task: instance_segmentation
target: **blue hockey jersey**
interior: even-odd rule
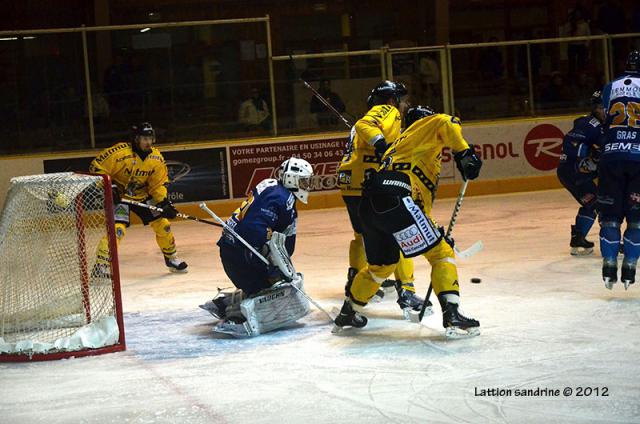
[[[586,172],[580,168],[582,160],[590,156],[597,161],[599,158],[601,146],[603,142],[603,135],[602,126],[599,120],[592,115],[576,118],[573,127],[565,136],[563,140],[562,151],[560,158],[560,162],[561,166],[571,166],[575,171],[582,172]]]
[[[256,186],[239,208],[235,210],[227,222],[229,226],[254,248],[260,252],[262,248],[271,236],[272,231],[283,233],[287,236],[286,247],[288,252],[291,256],[295,248],[296,228],[297,219],[296,200],[292,192],[275,179],[265,179]],[[243,244],[227,231],[223,231],[222,236],[218,243],[246,249]]]
[[[628,74],[620,77],[607,84],[603,91],[603,103],[607,117],[604,128],[605,141],[602,151],[602,161],[615,160],[627,160],[640,161],[640,74]]]

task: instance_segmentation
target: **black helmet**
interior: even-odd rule
[[[138,124],[137,124],[132,127],[132,130],[134,138],[141,136],[150,136],[155,138],[155,131],[152,126],[149,122],[143,122]]]
[[[591,97],[590,102],[592,109],[598,106],[603,105],[602,93],[598,90],[599,91],[594,91]]]
[[[429,106],[419,106],[421,105],[414,107],[408,109],[405,115],[405,128],[408,128],[416,121],[427,116],[435,115],[435,111]]]
[[[391,98],[395,99],[396,103],[400,104],[400,98],[408,94],[407,88],[403,83],[399,83],[387,80],[386,80],[374,87],[367,98],[367,106],[370,108],[376,105],[384,104]]]
[[[640,51],[636,50],[632,50],[628,55],[627,60],[625,66],[625,72],[630,73],[640,73]]]

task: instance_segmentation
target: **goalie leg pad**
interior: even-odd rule
[[[220,323],[214,330],[239,337],[254,336],[278,329],[291,324],[310,313],[309,302],[294,286],[304,291],[302,274],[298,273],[293,281],[281,283],[274,287],[262,291],[256,295],[240,302],[240,311],[246,321],[240,324],[234,324],[231,319],[228,323]],[[232,334],[232,330],[237,334]]]
[[[267,244],[269,249],[269,253],[268,256],[271,263],[278,268],[286,280],[291,281],[294,277],[296,272],[291,260],[291,259],[285,246],[286,236],[285,234],[277,232],[273,232],[271,237]]]

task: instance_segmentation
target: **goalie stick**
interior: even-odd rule
[[[219,217],[212,211],[210,210],[204,202],[199,205],[202,210],[206,212],[213,218],[220,223],[222,227],[232,235],[240,242],[246,247],[254,254],[264,263],[270,266],[270,262],[252,246],[238,234]],[[307,294],[305,292],[294,285],[292,285],[295,289],[319,310],[325,314],[325,315],[331,320],[332,324],[336,317],[333,317]]]
[[[162,213],[163,209],[156,206],[150,205],[146,203],[136,201],[127,199],[121,199],[120,202],[121,203],[142,207],[156,212]],[[202,219],[186,214],[178,212],[176,216],[183,219],[190,220],[222,228],[223,226],[215,222],[210,221]]]

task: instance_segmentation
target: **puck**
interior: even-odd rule
[[[475,277],[470,279],[471,283],[477,284],[481,283],[482,280],[479,278]]]

